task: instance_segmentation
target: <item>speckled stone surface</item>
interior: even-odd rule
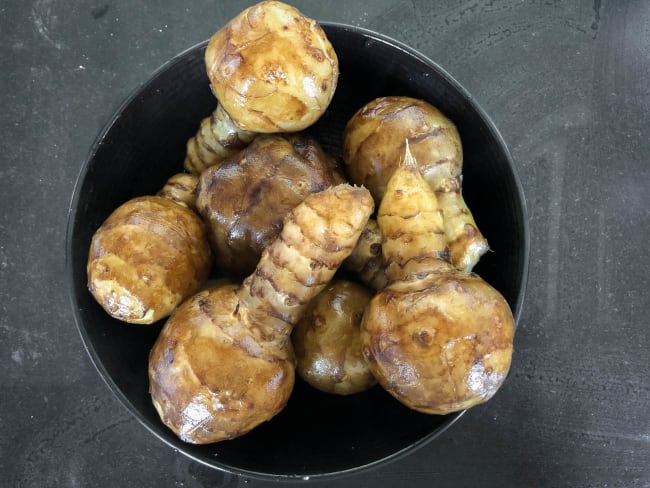
[[[323,1],[292,1],[310,17],[370,28],[406,43],[437,62],[468,90],[494,121],[509,146],[527,198],[532,244],[528,289],[516,338],[513,369],[501,392],[489,403],[471,410],[438,439],[406,457],[356,476],[309,484],[320,486],[645,487],[650,486],[650,404],[648,311],[650,151],[650,2],[602,0]],[[172,486],[201,487],[267,486],[265,482],[246,479],[206,468],[177,453],[146,431],[112,395],[92,366],[75,325],[65,280],[65,237],[68,209],[75,179],[99,131],[128,94],[166,60],[210,36],[222,24],[252,2],[204,0],[143,2],[35,0],[27,2],[8,0],[0,4],[0,354],[3,370],[0,380],[0,485],[10,487]]]

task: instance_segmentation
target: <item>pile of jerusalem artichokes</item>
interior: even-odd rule
[[[149,356],[150,394],[162,421],[185,442],[204,444],[238,437],[275,416],[288,403],[297,374],[313,387],[332,394],[351,395],[378,384],[407,407],[429,414],[448,414],[489,400],[504,382],[511,362],[514,327],[513,315],[503,296],[471,270],[489,248],[462,196],[462,144],[454,124],[435,107],[422,100],[388,94],[359,108],[343,130],[341,156],[328,154],[305,131],[326,112],[337,86],[339,71],[337,55],[319,24],[292,7],[277,1],[264,1],[241,12],[212,36],[205,52],[205,66],[218,106],[188,142],[183,172],[172,176],[158,194],[136,198],[118,207],[94,233],[87,262],[88,289],[109,315],[124,322],[143,325],[166,320]],[[208,280],[217,274],[227,277],[215,283]]]

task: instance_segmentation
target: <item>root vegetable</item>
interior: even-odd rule
[[[359,325],[367,304],[372,297],[372,293],[359,283],[345,280],[334,280],[310,302],[307,310],[293,330],[292,339],[297,361],[296,371],[310,385],[324,392],[342,395],[348,395],[366,390],[376,384],[376,380],[369,370],[362,353],[359,332]]]
[[[229,274],[242,277],[253,271],[261,256],[263,249],[269,246],[281,231],[283,217],[308,195],[344,181],[336,159],[325,153],[315,139],[302,133],[282,135],[261,135],[243,151],[204,171],[199,178],[197,204],[200,214],[208,225],[210,242],[215,252],[217,266]]]
[[[393,173],[377,215],[383,238],[383,253],[388,266],[389,285],[372,299],[362,320],[361,333],[364,355],[371,370],[382,386],[401,402],[411,408],[425,413],[444,414],[468,408],[486,401],[493,396],[505,379],[511,363],[514,328],[514,320],[509,306],[500,293],[475,274],[460,272],[449,262],[441,215],[435,195],[420,173],[407,145],[405,163]]]
[[[294,358],[290,336],[293,327],[302,316],[309,302],[327,285],[342,262],[350,253],[374,207],[370,193],[364,189],[341,184],[309,196],[286,216],[281,234],[264,252],[256,270],[240,285],[225,285],[201,292],[184,302],[167,321],[150,354],[149,365],[150,390],[153,403],[164,423],[184,441],[199,444],[211,443],[240,436],[277,414],[286,404],[294,384]]]
[[[244,10],[211,37],[205,53],[206,68],[212,90],[218,100],[219,106],[211,118],[204,120],[196,137],[189,140],[185,168],[189,171],[197,173],[240,149],[258,133],[298,132],[313,124],[329,106],[338,82],[338,58],[325,33],[316,21],[308,18],[295,8],[279,1],[264,1]]]
[[[436,193],[443,216],[443,226],[453,265],[469,273],[489,247],[488,243],[479,230],[470,210],[463,199],[461,182],[463,158],[460,136],[454,124],[435,107],[422,100],[399,96],[377,98],[360,109],[349,121],[345,129],[343,139],[343,157],[351,181],[366,186],[372,193],[377,205],[381,202],[387,183],[397,166],[407,141],[425,179]]]
[[[362,233],[357,244],[352,253],[343,263],[343,267],[348,270],[356,273],[360,281],[373,290],[382,290],[387,284],[386,266],[383,259],[381,246],[382,242],[382,236],[377,222],[373,219],[369,219],[368,223]]]
[[[163,187],[156,195],[163,197],[194,210],[196,210],[197,190],[198,180],[196,176],[185,173],[179,173],[169,178],[165,185]]]
[[[197,178],[189,175],[174,175],[157,196],[138,197],[123,204],[112,213],[94,234],[90,248],[87,265],[88,287],[98,303],[113,317],[126,322],[138,324],[150,324],[169,315],[180,302],[198,290],[207,280],[211,266],[212,258],[204,224],[198,215],[188,208],[193,205],[193,191]]]
[[[202,119],[197,133],[187,141],[184,169],[192,174],[199,175],[206,169],[237,153],[248,145],[257,136],[256,132],[241,130],[219,103],[211,115]]]

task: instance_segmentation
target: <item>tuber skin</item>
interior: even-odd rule
[[[214,34],[209,41],[205,55],[206,69],[211,88],[219,103],[217,110],[211,118],[203,122],[196,137],[188,142],[188,156],[185,163],[185,169],[196,174],[242,147],[258,133],[298,132],[310,126],[321,117],[331,102],[338,82],[339,69],[337,56],[324,31],[316,21],[305,16],[295,8],[279,1],[264,1],[245,9]],[[228,128],[219,128],[224,123]]]
[[[258,133],[241,130],[224,110],[222,105],[218,105],[211,115],[203,119],[196,134],[187,141],[184,169],[191,174],[199,175],[206,169],[237,153],[248,145]]]
[[[389,285],[373,297],[364,314],[361,326],[361,338],[364,355],[371,370],[383,388],[408,407],[427,414],[447,414],[474,406],[490,399],[505,380],[511,363],[514,329],[514,320],[509,306],[500,293],[474,273],[465,273],[458,270],[449,262],[441,215],[435,195],[421,174],[407,147],[404,164],[395,171],[388,184],[378,215],[378,221],[383,237],[383,253],[388,266]]]
[[[192,174],[182,173],[178,173],[169,178],[161,190],[157,194],[157,195],[168,199],[180,205],[196,211],[197,190],[198,182],[198,178]]]
[[[388,283],[386,271],[386,266],[382,254],[382,236],[377,221],[373,219],[369,219],[368,223],[362,233],[356,246],[351,254],[343,263],[343,268],[357,274],[359,280],[368,287],[375,291],[383,289]]]
[[[251,145],[236,155],[204,171],[199,178],[197,204],[199,212],[208,226],[210,242],[215,253],[217,267],[230,275],[241,278],[252,272],[260,259],[262,252],[280,233],[284,216],[307,196],[344,181],[337,160],[324,152],[315,139],[302,133],[281,135],[272,134],[259,136]]]
[[[149,376],[152,401],[163,422],[185,442],[200,444],[216,442],[241,436],[278,413],[288,401],[295,379],[295,359],[290,338],[293,327],[301,318],[310,302],[330,281],[343,260],[349,255],[374,208],[374,203],[367,189],[341,184],[311,195],[286,215],[281,235],[264,251],[256,270],[239,285],[223,285],[200,292],[181,304],[167,321],[151,351],[149,359]]]
[[[359,326],[367,304],[372,296],[371,291],[359,283],[346,280],[334,280],[318,295],[309,304],[308,309],[293,330],[292,339],[297,362],[296,371],[311,386],[327,393],[342,395],[348,395],[364,391],[375,385],[376,381],[363,358],[360,340]]]
[[[195,203],[193,193],[197,179],[190,175],[175,175],[170,178],[159,194],[135,198],[123,204],[112,213],[93,235],[87,263],[88,288],[98,303],[113,317],[122,321],[135,324],[150,324],[168,316],[180,302],[198,290],[207,280],[212,265],[212,254],[207,238],[206,227],[198,215],[189,208]]]
[[[343,134],[343,158],[351,181],[366,186],[372,193],[377,205],[381,202],[387,183],[397,166],[407,141],[425,179],[438,196],[439,205],[443,213],[443,225],[452,263],[462,271],[471,271],[489,247],[486,239],[480,232],[472,215],[463,198],[461,185],[463,158],[460,136],[454,124],[436,108],[423,100],[400,96],[376,98],[358,110],[348,122]]]

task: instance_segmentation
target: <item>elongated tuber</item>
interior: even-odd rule
[[[441,215],[435,195],[423,177],[407,149],[404,165],[397,168],[389,182],[377,216],[383,239],[382,248],[388,267],[389,286],[373,297],[362,320],[361,337],[364,354],[371,370],[382,386],[402,403],[413,409],[429,414],[446,414],[471,407],[492,397],[506,378],[511,362],[514,328],[514,320],[509,306],[500,293],[474,273],[465,273],[458,270],[449,262]]]
[[[156,195],[163,197],[194,210],[196,210],[197,190],[198,180],[196,176],[185,173],[178,173],[169,178],[161,190]]]
[[[187,141],[184,169],[192,174],[198,175],[206,169],[237,153],[248,145],[257,136],[256,132],[241,130],[219,104],[211,115],[202,119],[197,133]]]
[[[199,293],[180,305],[166,323],[150,354],[149,367],[150,390],[153,403],[164,423],[184,441],[199,444],[211,443],[240,436],[277,414],[285,405],[293,388],[295,360],[290,338],[293,327],[303,315],[309,302],[327,285],[342,262],[350,253],[374,208],[372,197],[366,189],[341,184],[309,196],[286,216],[281,234],[264,252],[256,270],[240,285],[224,285]]]
[[[215,252],[217,266],[230,275],[242,277],[252,272],[259,260],[263,251],[280,233],[284,216],[308,195],[344,181],[336,159],[325,153],[315,139],[302,133],[282,135],[261,135],[243,151],[204,171],[199,178],[197,204],[200,214],[208,225],[210,242]]]
[[[219,106],[211,118],[205,119],[196,137],[188,142],[188,153],[185,164],[187,170],[198,174],[207,167],[230,155],[251,140],[256,133],[297,132],[309,127],[322,115],[330,103],[337,85],[339,72],[337,56],[325,33],[315,20],[308,18],[295,8],[279,1],[265,1],[245,9],[214,34],[209,41],[205,55],[206,68],[212,90],[218,100]]]
[[[443,226],[453,265],[469,273],[489,247],[487,241],[478,228],[470,210],[463,199],[461,182],[463,159],[461,140],[455,125],[435,107],[422,100],[400,96],[376,98],[356,112],[345,127],[343,138],[343,157],[351,181],[365,186],[370,190],[378,206],[383,196],[387,183],[397,166],[407,141],[425,179],[438,196],[440,207],[443,213]]]
[[[324,392],[342,395],[348,395],[366,390],[376,384],[376,380],[370,371],[362,355],[359,326],[367,304],[372,296],[370,290],[356,282],[344,280],[334,280],[318,295],[309,304],[308,309],[293,330],[292,341],[297,361],[296,371],[310,385]]]
[[[90,248],[87,265],[88,288],[98,303],[113,317],[126,322],[138,324],[150,324],[169,315],[180,302],[198,290],[207,281],[212,261],[212,255],[208,241],[205,226],[199,216],[189,208],[194,204],[193,190],[196,184],[196,177],[188,175],[176,175],[171,177],[159,195],[138,197],[123,204],[112,213],[94,234]]]

